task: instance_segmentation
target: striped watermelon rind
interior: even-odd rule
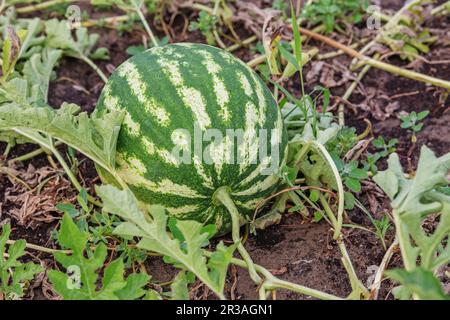
[[[98,110],[125,110],[125,118],[119,137],[117,148],[117,173],[128,185],[140,201],[147,204],[164,206],[170,215],[180,219],[188,219],[215,224],[221,233],[231,229],[231,220],[228,212],[222,204],[214,200],[214,192],[222,187],[228,187],[231,196],[242,216],[242,223],[253,213],[257,204],[272,193],[279,183],[278,173],[263,176],[260,171],[277,159],[280,168],[286,160],[287,139],[280,111],[269,89],[253,70],[229,53],[211,46],[196,44],[175,44],[150,49],[129,59],[113,73],[102,92],[97,105]],[[194,138],[195,132],[194,123],[203,132],[208,129],[218,129],[225,137],[227,129],[243,129],[245,139],[240,148],[247,162],[230,165],[219,159],[212,165],[201,162],[192,152],[190,164],[181,163],[170,153],[175,145],[171,139],[174,131],[182,129],[191,134],[191,142],[186,137],[186,142],[195,151]],[[278,151],[268,144],[268,157],[262,161],[258,158],[256,163],[249,163],[259,141],[251,134],[251,130],[267,129],[268,140],[278,145]],[[102,173],[105,182],[112,182]],[[237,145],[233,151],[237,154]],[[225,141],[223,147],[229,146]]]

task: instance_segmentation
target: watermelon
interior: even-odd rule
[[[279,169],[286,160],[287,140],[280,111],[269,89],[252,69],[228,52],[206,45],[182,43],[153,48],[129,59],[114,72],[105,86],[97,104],[99,110],[125,110],[125,118],[120,133],[117,148],[117,173],[142,203],[165,207],[169,215],[177,218],[194,220],[207,224],[215,224],[221,233],[231,229],[231,218],[225,206],[213,196],[217,190],[225,188],[241,214],[242,224],[252,216],[257,205],[274,191],[279,183]],[[258,152],[265,143],[266,152]],[[103,173],[102,178],[108,182],[108,178]],[[222,139],[217,138],[218,133],[222,135]]]

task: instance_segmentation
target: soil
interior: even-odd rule
[[[366,124],[362,119],[367,119],[372,123],[374,136],[384,135],[385,139],[395,138],[399,139],[398,149],[402,162],[412,170],[416,167],[421,145],[427,145],[440,156],[450,151],[450,138],[448,124],[450,120],[450,99],[445,99],[443,90],[389,74],[373,68],[363,79],[360,90],[353,95],[350,101],[353,107],[346,109],[346,124],[355,127],[359,134],[365,130]],[[344,297],[349,294],[351,290],[347,276],[340,259],[339,249],[333,241],[330,227],[326,222],[316,223],[304,220],[300,215],[286,214],[280,224],[258,231],[256,236],[250,236],[245,245],[255,262],[264,266],[282,279]],[[57,69],[57,77],[50,87],[49,103],[56,108],[64,102],[72,102],[81,106],[83,111],[92,112],[103,85],[99,77],[84,63],[72,58],[64,58]],[[379,266],[385,252],[379,240],[371,233],[355,229],[345,229],[345,242],[357,273],[364,283],[371,275],[370,266]],[[4,175],[0,175],[0,225],[11,220],[13,227],[12,239],[25,239],[29,242],[55,248],[52,233],[58,225],[58,220],[40,223],[33,229],[19,225],[9,214],[10,206],[5,199],[5,191],[12,185]],[[142,44],[143,30],[134,30],[123,34],[111,29],[95,29],[100,35],[100,45],[109,48],[111,60],[98,63],[108,76],[113,69],[127,59],[126,50],[129,46]],[[236,299],[254,299],[258,297],[257,289],[249,277],[247,271],[232,267],[226,285],[228,295]],[[411,136],[400,128],[399,110],[406,112],[428,110],[432,113],[425,121],[424,130],[419,133],[416,145],[411,144]],[[163,263],[161,258],[150,257],[146,263],[147,270],[157,282],[170,281],[176,273],[175,269]],[[423,63],[413,66],[413,70],[450,81],[450,64],[433,65]],[[92,162],[80,156],[83,161],[79,174],[89,191],[96,180],[96,175]],[[437,44],[425,58],[431,61],[450,59],[450,47]],[[347,223],[352,222],[371,227],[366,215],[358,210],[352,210],[345,219]],[[22,163],[18,170],[25,170],[30,164],[39,169],[50,165],[44,155]],[[176,33],[180,38],[172,41],[204,42],[202,35],[196,32],[181,36],[181,31]],[[12,150],[10,158],[27,153],[37,147],[28,144],[17,146]],[[433,21],[431,27],[449,32],[449,17]],[[31,258],[49,265],[55,265],[50,255],[33,252]],[[215,298],[200,286],[191,292],[196,299]],[[306,299],[310,298],[280,290],[276,299]],[[379,196],[376,214],[381,215],[388,210],[387,199]],[[34,299],[51,299],[38,284],[34,290]],[[391,283],[385,281],[380,294],[381,299],[390,298]],[[395,11],[402,6],[403,1],[399,0],[382,4]],[[251,56],[247,49],[242,49],[234,53],[245,61],[250,60]],[[332,89],[332,95],[342,96],[348,83]],[[346,66],[350,63],[350,58],[341,56],[333,62]],[[366,191],[359,196],[365,206],[370,204]],[[299,87],[299,79],[289,83],[293,91]],[[403,61],[393,58],[387,61],[399,65],[406,65]],[[182,29],[182,21],[175,20],[174,27],[178,31]],[[392,229],[387,236],[388,246],[393,238]],[[395,256],[391,265],[399,265],[399,257]],[[309,82],[306,88],[313,88],[318,82]],[[239,27],[241,34],[250,34],[247,30]],[[4,152],[5,144],[0,143],[0,154]],[[321,52],[331,51],[320,44]],[[226,237],[221,240],[229,241],[231,237]],[[305,74],[311,69],[307,66]]]

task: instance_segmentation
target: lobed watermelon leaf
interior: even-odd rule
[[[2,226],[2,232],[0,235],[0,296],[2,295],[7,299],[14,299],[21,298],[24,294],[24,289],[26,282],[32,280],[34,276],[44,270],[41,266],[31,262],[23,263],[19,260],[25,253],[26,241],[24,240],[19,240],[10,245],[8,250],[6,250],[6,244],[9,238],[11,231],[11,226],[7,224]]]
[[[79,106],[72,104],[63,104],[60,109],[56,110],[49,107],[23,107],[13,103],[0,106],[0,130],[14,130],[36,142],[42,146],[50,148],[52,147],[47,136],[51,136],[67,144],[81,152],[91,159],[99,165],[110,172],[114,172],[116,144],[123,116],[122,112],[110,112],[106,113],[94,112],[90,117],[85,113],[81,113],[75,116],[80,110]]]
[[[226,274],[235,246],[226,247],[223,243],[219,244],[216,251],[208,261],[203,254],[203,247],[211,235],[205,230],[202,224],[194,221],[177,221],[177,228],[184,238],[183,242],[176,238],[172,238],[168,230],[168,217],[162,207],[154,206],[149,208],[150,220],[147,214],[140,210],[135,196],[128,190],[121,191],[111,186],[97,186],[97,192],[103,201],[105,211],[117,215],[126,221],[116,228],[115,233],[121,236],[130,237],[140,237],[138,247],[144,249],[164,255],[166,260],[179,268],[193,273],[204,283],[221,298],[225,298],[223,292]],[[179,282],[185,281],[180,277]]]
[[[190,277],[190,274],[185,271],[186,270],[181,270],[174,279],[171,285],[171,296],[172,300],[189,300],[189,296],[188,285],[194,282],[195,278]]]
[[[73,37],[70,27],[67,21],[53,19],[45,22],[45,30],[47,35],[46,44],[49,47],[64,50],[67,55],[81,59],[84,57],[93,57],[105,59],[109,59],[107,48],[99,48],[94,50],[99,38],[99,34],[88,34],[88,31],[86,27],[77,28],[76,32],[76,38]]]
[[[71,250],[71,254],[60,252],[53,253],[56,259],[67,271],[66,273],[55,270],[49,271],[49,278],[55,289],[64,299],[71,300],[131,300],[142,298],[146,293],[143,287],[149,282],[150,278],[147,274],[133,274],[124,280],[124,264],[121,259],[117,259],[110,263],[104,270],[101,286],[97,286],[99,270],[103,268],[107,255],[107,249],[105,244],[100,244],[89,254],[85,257],[88,241],[88,234],[82,231],[80,231],[69,215],[65,214],[62,220],[61,227],[58,233],[58,240],[61,246]]]
[[[417,268],[412,271],[408,271],[401,269],[395,269],[386,272],[386,275],[392,279],[404,284],[400,287],[394,288],[393,292],[396,298],[402,299],[404,298],[409,299],[409,298],[413,292],[418,295],[421,300],[450,300],[450,296],[446,295],[438,278],[433,273],[422,268]]]
[[[413,294],[424,299],[440,296],[440,291],[436,289],[435,281],[433,275],[439,267],[446,265],[450,262],[450,245],[446,240],[450,235],[450,196],[442,192],[442,187],[448,186],[448,179],[447,175],[450,168],[450,153],[437,158],[431,150],[424,146],[421,150],[418,168],[413,177],[406,176],[402,168],[398,154],[393,153],[388,160],[388,169],[377,174],[373,179],[386,193],[390,197],[397,234],[397,240],[399,241],[406,270],[387,273],[402,284],[402,297],[409,293],[408,298]],[[433,233],[426,231],[422,227],[424,220],[435,215],[439,215],[439,221]]]

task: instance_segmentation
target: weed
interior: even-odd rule
[[[406,129],[413,134],[411,139],[414,144],[417,140],[416,134],[420,132],[423,128],[425,123],[421,122],[431,113],[427,110],[417,113],[414,111],[406,115],[402,116],[401,117],[401,128]]]

